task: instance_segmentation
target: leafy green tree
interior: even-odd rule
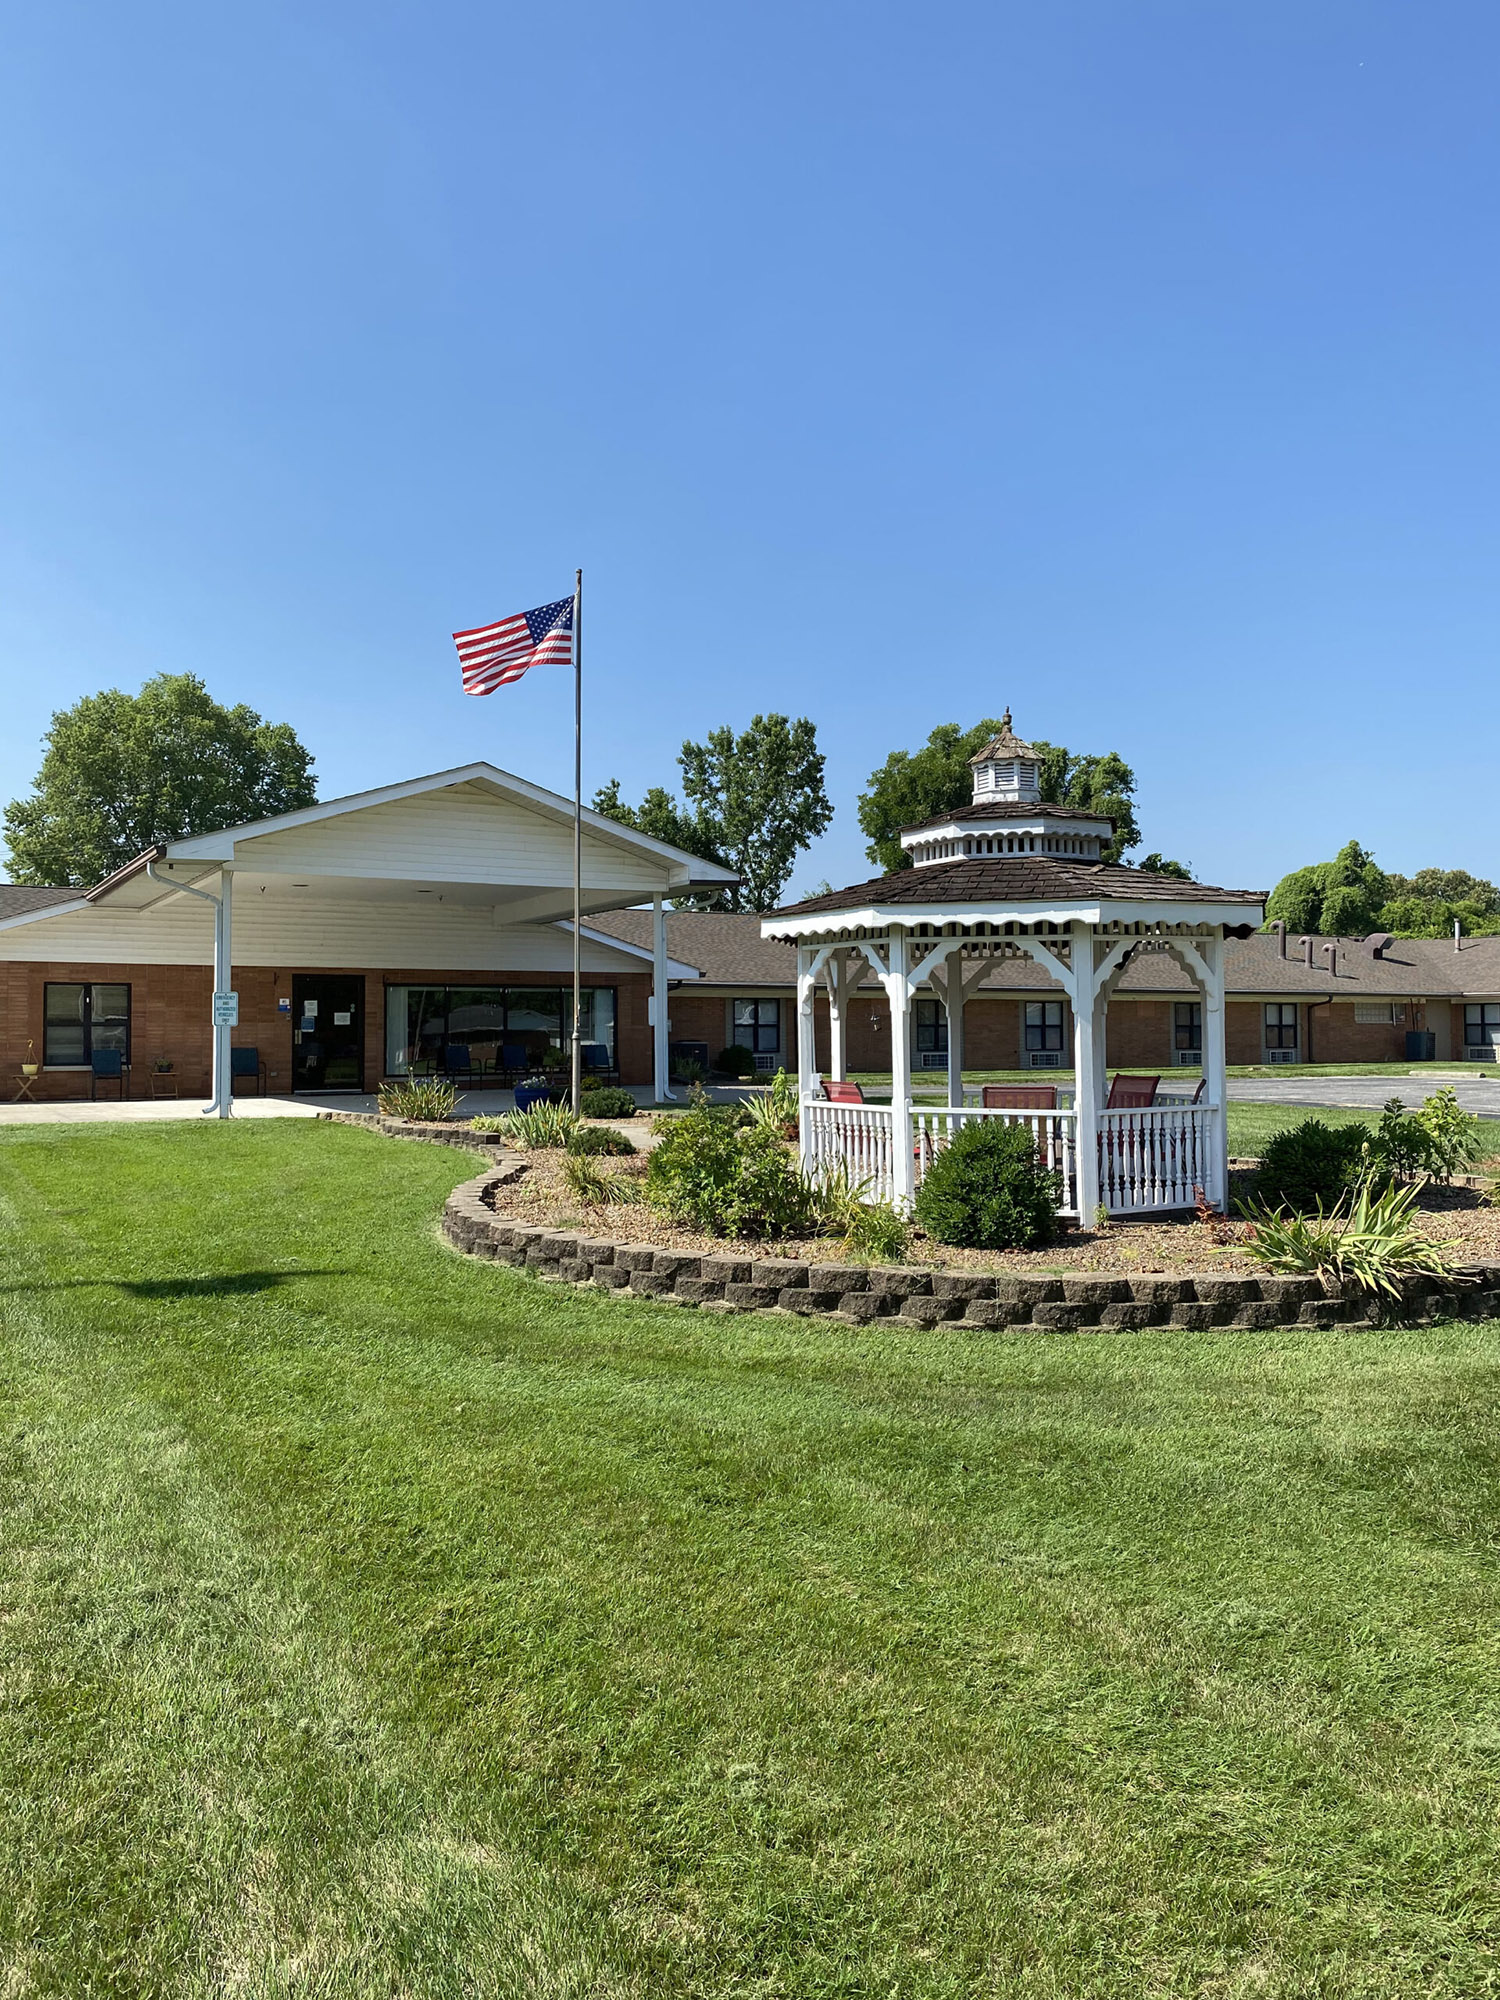
[[[1285,876],[1271,893],[1266,905],[1267,921],[1283,920],[1291,932],[1330,936],[1365,936],[1379,927],[1381,910],[1388,898],[1389,882],[1366,849],[1351,839],[1330,862],[1303,867]]]
[[[1193,879],[1190,867],[1175,860],[1165,858],[1161,854],[1153,852],[1145,857],[1136,865],[1144,872],[1153,873],[1178,880],[1189,881]]]
[[[867,856],[890,873],[911,865],[911,856],[900,846],[900,831],[972,802],[972,773],[968,760],[1001,729],[1000,719],[990,718],[965,731],[955,724],[940,725],[917,752],[895,751],[871,777],[859,800],[858,817],[868,839]],[[1040,755],[1039,784],[1042,800],[1096,812],[1114,821],[1114,835],[1103,858],[1116,862],[1141,840],[1134,809],[1135,776],[1119,754],[1075,756],[1064,747],[1038,740],[1033,746]]]
[[[618,782],[613,779],[594,796],[593,809],[734,870],[742,877],[737,888],[677,898],[678,907],[764,912],[776,906],[799,853],[829,826],[833,811],[824,787],[825,760],[817,747],[813,722],[773,714],[755,717],[739,736],[728,725],[712,732],[704,743],[684,742],[678,759],[683,776],[683,804],[662,788],[651,788],[638,808],[621,801]]]
[[[1397,875],[1388,876],[1388,899],[1379,913],[1379,927],[1405,937],[1436,937],[1450,935],[1456,921],[1467,935],[1495,934],[1500,928],[1500,887],[1463,869],[1422,868],[1409,878]]]
[[[204,682],[194,674],[161,674],[147,681],[137,695],[107,689],[53,715],[33,797],[12,802],[3,815],[13,877],[17,882],[79,887],[94,884],[152,845],[302,808],[317,802],[311,757],[288,724],[271,724],[244,704],[226,708],[212,699]]]

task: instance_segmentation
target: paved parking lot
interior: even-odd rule
[[[1228,1078],[1227,1091],[1230,1101],[1312,1107],[1338,1106],[1379,1110],[1392,1096],[1399,1096],[1408,1107],[1417,1107],[1440,1088],[1453,1087],[1463,1108],[1472,1114],[1500,1120],[1500,1075],[1434,1071],[1431,1075],[1347,1077]]]

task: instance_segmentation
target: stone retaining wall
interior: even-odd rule
[[[505,1219],[486,1203],[485,1192],[513,1177],[517,1162],[462,1184],[444,1206],[443,1233],[457,1249],[545,1277],[716,1311],[767,1310],[836,1317],[854,1325],[882,1319],[896,1326],[929,1327],[946,1322],[972,1329],[1012,1328],[1041,1332],[1169,1326],[1189,1329],[1315,1327],[1371,1321],[1364,1297],[1328,1297],[1316,1277],[1000,1275],[757,1257],[748,1246],[726,1245],[722,1253],[700,1254],[624,1242]],[[1500,1317],[1500,1266],[1479,1266],[1457,1274],[1450,1285],[1415,1279],[1407,1289],[1402,1315],[1407,1318]]]

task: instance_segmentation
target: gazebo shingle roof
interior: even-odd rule
[[[958,903],[1087,902],[1102,900],[1169,903],[1210,901],[1257,906],[1264,904],[1265,892],[1224,889],[1141,870],[1042,854],[963,857],[898,871],[778,910],[772,916],[831,914],[878,905]]]

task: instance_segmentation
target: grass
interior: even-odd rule
[[[0,1991],[8,1995],[584,1996],[1358,1996],[1493,1994],[1500,1905],[1500,1661],[1494,1634],[1500,1328],[1469,1326],[1381,1334],[962,1336],[708,1315],[558,1289],[448,1253],[433,1229],[442,1196],[473,1162],[344,1127],[254,1124],[13,1130],[0,1137],[0,1485]]]

